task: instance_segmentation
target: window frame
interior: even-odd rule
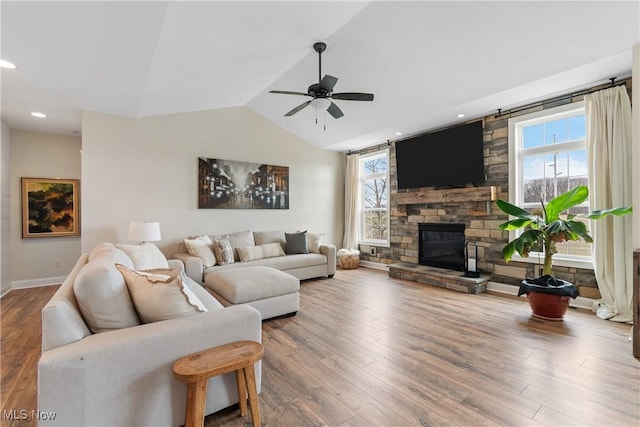
[[[523,127],[530,125],[569,117],[586,113],[584,100],[552,108],[546,109],[508,119],[509,178],[509,200],[518,206],[523,206],[523,166],[522,131]],[[593,256],[572,255],[559,253],[554,255],[554,265],[559,266],[593,270]],[[537,264],[543,264],[543,252],[531,252],[529,257],[522,257],[516,253],[512,258],[513,261]],[[584,140],[566,142],[561,145],[563,153],[587,148],[586,135]],[[544,146],[526,149],[526,154],[546,154],[556,150],[553,145]],[[509,242],[517,237],[523,230],[514,230],[509,232]]]
[[[390,160],[389,149],[384,149],[374,152],[360,155],[358,159],[358,174],[359,196],[359,245],[364,245],[380,247],[390,247],[390,175],[389,171],[390,165]],[[386,179],[386,195],[387,205],[385,210],[386,212],[387,239],[365,239],[365,232],[366,228],[365,219],[365,212],[375,210],[383,210],[382,208],[374,209],[365,209],[365,192],[364,185],[365,181],[382,177]],[[364,169],[363,164],[367,161],[379,157],[386,157],[386,161],[387,165],[386,172],[364,175]]]

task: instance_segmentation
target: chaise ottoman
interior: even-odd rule
[[[204,285],[211,294],[221,303],[225,306],[244,304],[252,306],[260,312],[262,320],[285,315],[295,315],[299,308],[299,279],[289,274],[271,267],[259,266],[252,266],[213,272],[206,275]]]

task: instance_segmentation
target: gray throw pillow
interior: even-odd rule
[[[292,233],[285,233],[286,246],[285,251],[287,255],[294,254],[307,254],[309,253],[307,245],[306,235],[306,231],[302,232]]]

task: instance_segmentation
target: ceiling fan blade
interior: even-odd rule
[[[338,80],[339,79],[335,77],[330,75],[325,75],[320,82],[320,88],[321,88],[328,92],[331,92],[336,84]]]
[[[306,107],[310,104],[312,100],[311,100],[299,105],[287,113],[286,112],[285,117],[291,116],[295,114]]]
[[[310,96],[312,96],[307,93],[291,91],[286,91],[272,90],[268,92],[270,93],[281,94],[295,95]]]
[[[373,101],[374,97],[374,94],[364,93],[335,93],[331,95],[331,98],[336,99],[344,100],[361,101]]]
[[[335,103],[331,102],[330,106],[327,108],[327,112],[336,119],[340,118],[341,117],[345,115],[342,111]]]

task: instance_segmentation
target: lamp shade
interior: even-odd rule
[[[129,226],[128,235],[128,241],[146,242],[157,241],[161,240],[160,226],[158,222],[131,222]]]

